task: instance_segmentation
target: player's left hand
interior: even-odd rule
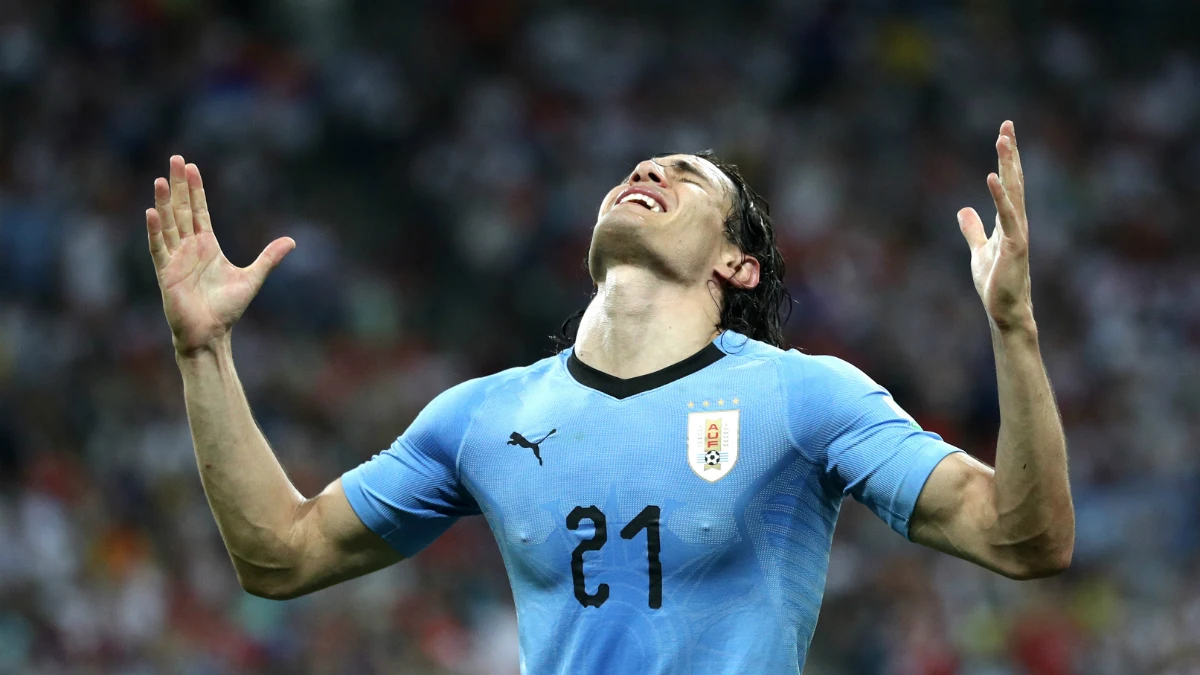
[[[989,318],[995,327],[1002,331],[1026,329],[1034,330],[1028,255],[1029,232],[1025,206],[1023,173],[1017,148],[1013,122],[1005,121],[1001,126],[996,145],[999,161],[999,173],[988,174],[987,183],[997,209],[996,224],[990,236],[986,236],[983,224],[977,212],[968,206],[957,213],[960,229],[971,250],[971,269],[975,285]]]

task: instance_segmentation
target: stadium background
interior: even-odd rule
[[[990,343],[953,213],[964,204],[992,214],[984,181],[1000,121],[1015,119],[1028,175],[1035,298],[1044,351],[1068,431],[1079,527],[1074,566],[1063,577],[1016,584],[903,542],[849,501],[837,531],[824,607],[806,671],[809,675],[1117,675],[1200,672],[1200,561],[1198,557],[1200,410],[1200,72],[1195,35],[1200,5],[1188,1],[1008,2],[859,2],[523,3],[494,0],[388,3],[317,0],[205,3],[186,0],[7,1],[0,4],[0,673],[515,673],[515,621],[503,569],[482,518],[464,521],[417,559],[309,598],[275,604],[240,591],[198,484],[174,361],[146,248],[142,213],[171,153],[181,152],[205,171],[218,236],[232,261],[246,265],[272,236],[291,235],[299,243],[236,329],[237,361],[258,418],[296,484],[308,495],[390,442],[428,399],[454,382],[546,356],[560,321],[587,300],[583,259],[600,197],[648,152],[713,148],[738,163],[772,202],[796,303],[788,334],[799,348],[846,357],[879,380],[929,429],[989,460],[998,423]]]

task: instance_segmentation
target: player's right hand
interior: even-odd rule
[[[170,179],[158,178],[154,182],[155,208],[145,211],[150,252],[155,266],[166,317],[173,334],[173,343],[178,354],[190,355],[209,347],[227,336],[233,324],[239,319],[270,273],[296,245],[293,239],[286,237],[272,241],[249,267],[239,268],[228,261],[214,236],[200,173],[195,164],[186,164],[180,155],[170,157]]]

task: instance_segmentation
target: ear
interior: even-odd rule
[[[756,258],[734,249],[732,256],[727,256],[715,271],[720,278],[733,287],[748,290],[757,286],[760,279],[760,264]]]

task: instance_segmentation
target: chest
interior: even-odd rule
[[[501,400],[493,400],[476,416],[458,457],[460,474],[477,498],[503,509],[521,503],[567,499],[597,504],[615,490],[623,498],[670,499],[731,505],[790,451],[781,401],[756,393],[749,382],[728,381],[674,386],[619,401],[583,388],[546,387],[545,392],[536,384]]]
[[[789,443],[783,402],[757,392],[753,382],[722,378],[618,400],[580,388],[557,388],[551,397],[533,387],[488,405],[473,424],[460,453],[459,474],[483,510],[514,574],[569,585],[572,561],[582,566],[584,552],[592,577],[602,568],[621,570],[644,568],[653,552],[668,576],[697,564],[721,565],[750,536],[748,523],[761,522],[761,513],[772,506],[763,497],[778,492],[774,482],[800,459]]]

